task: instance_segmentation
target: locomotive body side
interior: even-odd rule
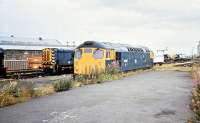
[[[149,68],[153,66],[153,62],[151,56],[150,58],[150,53],[142,50],[141,49],[133,48],[133,50],[132,51],[124,52],[117,52],[117,60],[119,61],[120,71],[127,71],[139,69],[145,68]]]
[[[46,73],[71,73],[73,70],[73,63],[74,51],[72,50],[59,49],[53,48],[45,48],[43,51],[42,57],[42,61],[43,69]]]
[[[92,41],[87,41],[82,44],[75,50],[74,67],[74,73],[76,74],[89,75],[94,74],[98,74],[104,72],[108,69],[114,68],[118,68],[121,71],[128,71],[132,70],[145,68],[149,68],[153,66],[153,57],[149,49],[145,47],[129,47],[129,45],[118,44],[114,44],[107,42],[103,43]]]
[[[6,68],[4,66],[4,50],[0,48],[0,76],[2,77],[6,76]]]

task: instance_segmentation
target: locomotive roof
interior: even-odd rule
[[[89,47],[87,48],[91,47],[98,48],[108,49],[112,49],[119,52],[129,52],[138,51],[143,52],[147,52],[151,51],[146,47],[142,46],[133,46],[126,44],[121,44],[106,42],[89,41],[88,41],[85,42],[77,47],[78,48]]]
[[[68,48],[44,48],[47,49],[55,49],[57,51],[64,51],[73,52],[75,50],[71,48],[72,49]]]
[[[1,47],[0,49],[0,53],[3,53],[4,51]]]

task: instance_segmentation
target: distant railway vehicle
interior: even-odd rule
[[[154,57],[153,62],[155,64],[161,65],[165,63],[165,61],[163,60],[165,60],[163,52],[156,52]]]
[[[87,75],[96,74],[104,72],[112,66],[113,67],[117,67],[121,71],[128,71],[143,68],[151,68],[153,65],[153,52],[152,52],[146,47],[140,47],[134,46],[136,47],[132,47],[129,45],[120,44],[116,44],[105,42],[107,43],[92,41],[87,41],[82,44],[76,48],[75,52],[74,63],[74,74],[77,75],[77,74],[82,75]]]
[[[4,66],[4,61],[3,63],[4,59],[4,50],[0,48],[0,76],[2,77],[6,75],[6,68]]]
[[[176,62],[184,62],[192,60],[190,59],[192,58],[188,58],[186,55],[182,54],[176,54],[174,60]]]
[[[70,50],[63,49],[51,48],[45,48],[44,50],[43,48],[42,59],[42,63],[43,71],[47,73],[69,73],[73,72],[73,63],[74,51],[70,49]]]
[[[7,72],[11,72],[10,71],[14,72],[14,71],[18,72],[24,70],[22,71],[27,70],[28,70],[28,65],[27,60],[14,60],[10,59],[12,60],[4,60],[4,65],[6,68]]]
[[[164,63],[173,63],[173,61],[172,57],[168,54],[164,54]]]

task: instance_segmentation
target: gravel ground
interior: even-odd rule
[[[19,81],[26,82],[34,82],[40,84],[46,84],[51,83],[57,80],[66,79],[68,78],[69,79],[73,76],[69,74],[68,75],[64,75],[50,76],[39,77],[26,79],[22,79]]]
[[[190,94],[192,87],[191,79],[189,73],[172,71],[161,71],[159,72],[148,72],[119,80],[105,83],[86,86],[68,91],[32,100],[28,102],[0,109],[0,123],[184,123],[186,119],[192,116],[192,113],[189,108],[190,98]]]
[[[42,86],[43,85],[52,83],[56,81],[57,80],[67,79],[71,79],[72,77],[72,75],[71,74],[68,74],[64,75],[45,76],[30,78],[16,80],[19,81],[25,84],[26,83],[30,82],[35,83],[36,87]],[[1,80],[0,81],[0,90],[2,90],[4,86],[9,84],[9,81],[11,81],[11,82],[15,80],[11,79],[3,79]]]

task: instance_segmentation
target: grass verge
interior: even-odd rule
[[[68,90],[73,87],[72,80],[64,79],[60,80],[57,80],[54,82],[50,84],[39,84],[31,82],[23,82],[15,80],[13,81],[9,81],[4,84],[3,85],[0,89],[0,107],[3,107],[11,105],[18,103],[25,102],[33,98],[39,97],[52,94],[56,92],[64,91]]]
[[[36,84],[32,82],[20,82],[16,80],[14,81],[10,81],[1,88],[0,93],[0,107],[3,107],[11,105],[18,103],[24,102],[30,100],[32,98],[38,97],[51,94],[54,93],[54,89],[52,85],[48,84],[49,85],[36,86]]]
[[[56,92],[59,92],[69,90],[71,87],[72,89],[72,80],[58,80],[54,82],[53,85],[54,88]]]
[[[161,66],[157,66],[159,65],[154,66],[153,69],[155,71],[164,71],[162,70],[167,71],[165,70],[172,71],[176,71],[187,72],[191,72],[192,71],[192,67],[184,66],[176,66],[176,64],[164,64]]]
[[[188,120],[187,123],[199,123],[200,121],[200,64],[194,64],[192,68],[192,77],[194,86],[192,90],[192,94],[191,103],[190,105],[191,109],[192,110],[194,115],[193,116],[193,117]]]

